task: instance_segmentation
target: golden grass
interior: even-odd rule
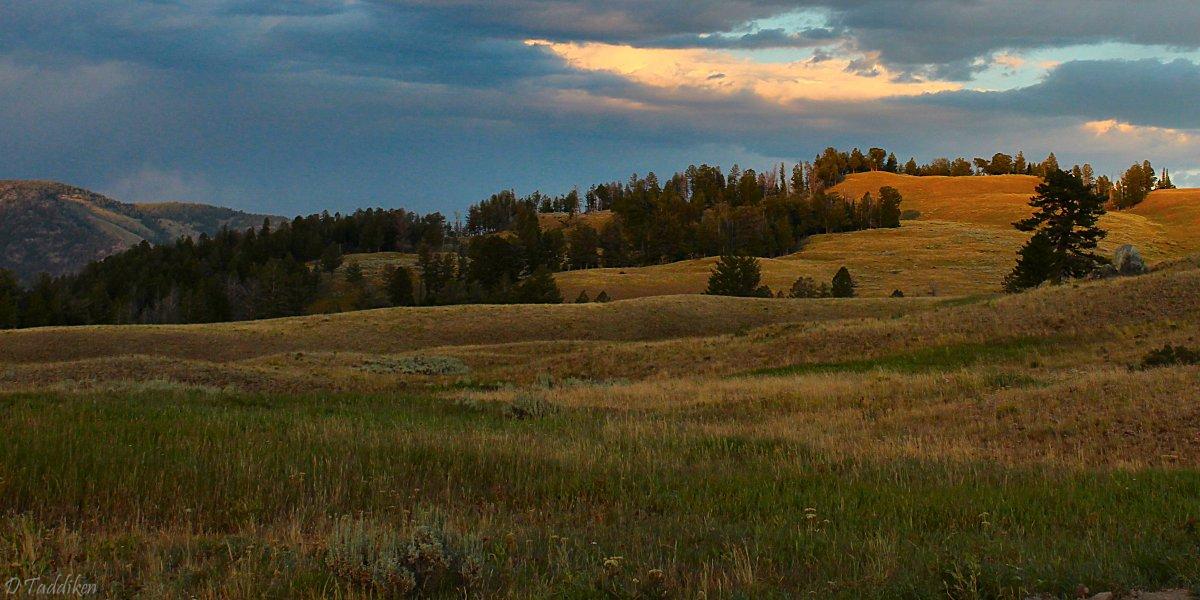
[[[1032,214],[1028,203],[1041,179],[1032,176],[1014,175],[978,177],[918,177],[881,172],[852,174],[832,190],[854,200],[869,192],[877,196],[879,187],[890,186],[899,190],[903,197],[902,209],[920,211],[920,220],[939,220],[1011,230],[1012,223]],[[1147,200],[1128,211],[1109,211],[1099,224],[1110,233],[1100,248],[1110,253],[1119,245],[1134,244],[1151,263],[1176,258],[1200,248],[1195,236],[1200,232],[1200,190],[1184,190],[1154,191]]]
[[[1014,266],[1016,253],[1029,235],[1016,231],[1011,224],[1032,214],[1028,203],[1040,178],[1018,175],[979,177],[917,177],[881,172],[852,174],[832,190],[854,200],[885,185],[897,188],[903,196],[902,210],[920,212],[918,220],[904,220],[899,230],[876,230],[813,236],[799,252],[781,258],[761,260],[764,285],[786,292],[797,277],[804,276],[827,282],[840,266],[847,266],[860,285],[860,296],[884,296],[899,288],[908,295],[961,295],[999,292],[1002,279]],[[1150,264],[1174,260],[1200,250],[1200,190],[1155,191],[1145,202],[1129,211],[1107,213],[1100,225],[1110,233],[1100,246],[1101,253],[1111,254],[1119,245],[1134,244]],[[568,301],[584,290],[592,297],[604,290],[613,298],[632,298],[665,294],[702,294],[716,258],[706,258],[656,266],[570,271],[555,276]]]
[[[733,333],[772,323],[811,322],[882,315],[896,316],[934,306],[931,299],[879,299],[848,303],[701,296],[697,297],[660,297],[602,304],[524,305],[468,305],[444,307],[395,308],[248,322],[191,325],[66,327],[0,331],[0,364],[55,361],[137,354],[218,361],[237,360],[289,351],[396,353],[432,347],[572,340],[587,341],[650,340]]]
[[[800,252],[774,259],[759,259],[764,283],[774,291],[787,292],[798,277],[806,276],[827,284],[841,266],[846,266],[855,278],[860,296],[886,296],[898,288],[908,296],[957,295],[1000,292],[1000,280],[1012,267],[1016,251],[1025,236],[1014,230],[974,227],[944,221],[906,221],[901,228],[812,236]],[[579,270],[558,273],[555,277],[566,299],[573,299],[583,290],[593,297],[603,290],[615,298],[632,298],[665,294],[703,294],[717,258],[711,257],[668,264],[637,268]]]
[[[569,230],[578,224],[585,223],[599,231],[612,219],[613,213],[607,210],[590,213],[573,214],[563,213],[538,213],[539,226],[545,230]]]
[[[411,253],[389,252],[380,252],[376,253],[360,253],[348,254],[344,256],[342,265],[338,268],[337,273],[344,274],[346,268],[353,264],[357,264],[362,270],[364,277],[371,281],[382,282],[385,274],[388,269],[402,266],[408,268],[415,268],[418,261],[418,254]]]
[[[689,378],[543,389],[533,393],[552,405],[625,414],[620,423],[646,421],[648,416],[677,415],[686,419],[693,433],[717,437],[740,435],[812,445],[839,459],[989,460],[1005,464],[1050,464],[1092,469],[1100,464],[1125,468],[1200,464],[1200,407],[1191,396],[1200,384],[1200,367],[1186,367],[1137,372],[1101,367],[1068,373],[1043,373],[1039,378],[1017,377],[1020,367],[912,374],[888,372],[810,374],[788,377],[717,379]],[[474,401],[510,403],[530,394],[527,390],[505,390],[467,394]]]
[[[1200,189],[1186,189],[1160,190],[1151,193],[1145,201],[1127,211],[1129,214],[1142,216],[1162,227],[1166,245],[1174,251],[1190,253],[1200,251]]]
[[[543,377],[597,380],[621,379],[666,381],[673,377],[722,376],[769,368],[873,360],[948,347],[947,353],[980,353],[985,364],[1010,358],[1007,354],[986,354],[986,347],[1033,341],[1032,351],[1044,352],[1035,373],[1081,365],[1099,368],[1136,364],[1145,353],[1167,342],[1195,345],[1200,334],[1200,269],[1180,269],[1135,278],[1087,283],[1005,297],[939,300],[934,298],[793,300],[676,296],[587,305],[481,306],[383,310],[220,325],[48,328],[0,333],[0,389],[28,389],[57,385],[91,385],[162,379],[204,386],[262,390],[328,389],[377,391],[440,382],[502,382],[527,385]],[[470,368],[463,376],[427,376],[371,371],[368,363],[377,358],[390,360],[409,355],[459,359]]]

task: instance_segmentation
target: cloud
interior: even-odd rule
[[[1195,47],[1196,4],[1172,1],[1128,7],[1113,0],[925,2],[890,0],[211,0],[184,3],[125,0],[18,0],[4,5],[0,41],[0,177],[55,178],[111,192],[127,199],[181,198],[286,213],[382,204],[451,211],[500,188],[559,190],[636,171],[677,169],[695,160],[722,163],[810,158],[824,146],[882,145],[924,159],[946,154],[972,155],[1024,148],[1030,156],[1050,151],[1116,168],[1143,156],[1171,158],[1168,132],[1196,130],[1196,65],[1187,61],[1078,61],[1068,53],[1030,54],[1027,49],[1116,41]],[[993,93],[971,92],[961,79],[1006,69],[1020,72],[1010,81],[1025,88]],[[1102,132],[1085,122],[1117,122]],[[1033,80],[1037,69],[1049,69],[1043,81]]]
[[[727,97],[748,94],[766,101],[787,105],[804,100],[833,101],[858,101],[897,96],[908,96],[961,88],[959,84],[927,81],[900,82],[888,77],[884,68],[868,59],[848,60],[831,58],[818,61],[799,61],[787,63],[763,63],[717,51],[694,49],[651,49],[599,43],[558,43],[541,40],[529,40],[528,45],[547,48],[576,70],[611,73],[642,85],[665,90],[675,90],[682,94],[709,93]]]
[[[918,100],[925,103],[978,110],[996,110],[1024,114],[1036,114],[1050,116],[1076,116],[1091,121],[1115,120],[1139,126],[1190,129],[1200,128],[1200,112],[1195,109],[1196,98],[1200,98],[1200,65],[1182,58],[1167,62],[1151,59],[1140,60],[1072,61],[1061,64],[1049,72],[1043,81],[1031,86],[1001,92],[957,91],[945,92]]]

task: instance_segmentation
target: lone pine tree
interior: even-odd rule
[[[718,261],[709,279],[706,294],[714,295],[750,297],[770,297],[770,290],[764,286],[760,286],[761,276],[760,266],[757,259],[751,256],[723,255]]]
[[[1018,230],[1034,234],[1020,251],[1018,263],[1013,272],[1005,279],[1004,286],[1007,291],[1018,291],[1034,287],[1046,281],[1060,283],[1066,278],[1076,278],[1087,274],[1107,260],[1092,252],[1107,232],[1097,227],[1098,220],[1105,212],[1103,205],[1107,199],[1095,190],[1095,186],[1085,184],[1081,177],[1059,170],[1052,170],[1046,176],[1044,182],[1036,188],[1037,194],[1028,203],[1036,210],[1033,216],[1013,224]]]
[[[854,282],[847,268],[843,265],[836,273],[832,280],[832,296],[838,298],[845,298],[854,297],[856,284]]]

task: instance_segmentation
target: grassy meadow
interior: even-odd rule
[[[1148,276],[1076,283],[1005,296],[994,290],[1020,240],[1006,224],[1019,217],[1033,183],[1014,177],[920,179],[904,196],[922,216],[898,229],[815,237],[797,254],[762,262],[766,284],[783,288],[800,273],[824,279],[848,264],[866,298],[802,300],[697,296],[712,259],[637,269],[606,269],[558,274],[565,294],[604,289],[619,299],[614,303],[400,308],[214,325],[45,328],[0,332],[0,574],[4,579],[75,574],[96,585],[100,596],[120,598],[1077,598],[1080,591],[1200,590],[1200,365],[1144,366],[1145,356],[1166,345],[1200,348],[1200,259],[1190,252],[1195,214],[1188,192],[1156,193],[1136,210],[1109,218],[1116,238],[1131,236],[1158,267]],[[369,278],[411,255],[354,255]],[[965,193],[989,194],[989,206],[952,208],[950,198]],[[843,183],[878,188],[898,176],[861,173]],[[991,181],[990,191],[956,189]],[[882,297],[899,287],[907,298]]]
[[[0,560],[14,576],[80,573],[107,597],[286,598],[326,597],[971,598],[1074,597],[1081,584],[1096,592],[1200,588],[1200,366],[1139,367],[1143,355],[1166,343],[1196,346],[1200,337],[1200,269],[1182,262],[1148,276],[1043,289],[1015,296],[793,300],[669,296],[591,305],[396,309],[223,325],[33,329],[0,333]]]

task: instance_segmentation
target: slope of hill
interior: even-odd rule
[[[0,181],[0,267],[14,272],[25,281],[42,272],[59,275],[76,271],[91,261],[100,259],[145,240],[155,243],[167,242],[185,235],[212,234],[224,227],[241,228],[260,225],[264,217],[224,208],[204,205],[175,203],[140,205],[126,204],[78,187],[47,181]]]
[[[221,325],[48,328],[0,333],[0,538],[0,560],[19,573],[42,573],[47,565],[87,575],[109,596],[257,598],[268,588],[281,597],[367,597],[376,593],[342,565],[406,574],[394,556],[415,556],[441,577],[475,573],[470,594],[481,597],[882,598],[1073,597],[1079,588],[1163,590],[1200,582],[1196,534],[1200,366],[1182,364],[1130,369],[1163,344],[1200,344],[1200,269],[1182,267],[1149,275],[1052,287],[976,302],[922,298],[789,300],[688,296],[576,305],[396,309]]]
[[[1014,175],[980,177],[917,177],[881,172],[852,174],[831,191],[856,199],[869,192],[877,196],[879,188],[891,185],[903,195],[902,210],[918,212],[914,220],[904,220],[900,229],[883,229],[813,236],[799,252],[779,258],[762,260],[763,282],[774,290],[787,290],[798,276],[809,276],[827,282],[841,265],[847,266],[859,284],[860,295],[883,296],[898,288],[908,294],[960,295],[998,292],[1001,280],[1015,263],[1015,254],[1027,236],[1015,230],[1011,224],[1030,215],[1028,202],[1041,179],[1032,176]],[[1151,264],[1178,259],[1200,249],[1200,190],[1158,190],[1132,210],[1108,213],[1100,223],[1110,234],[1101,244],[1100,251],[1109,255],[1120,245],[1133,243]],[[671,264],[631,268],[562,272],[555,276],[568,301],[582,290],[593,296],[602,289],[614,298],[629,298],[660,294],[699,293],[704,290],[715,259],[709,258]]]

